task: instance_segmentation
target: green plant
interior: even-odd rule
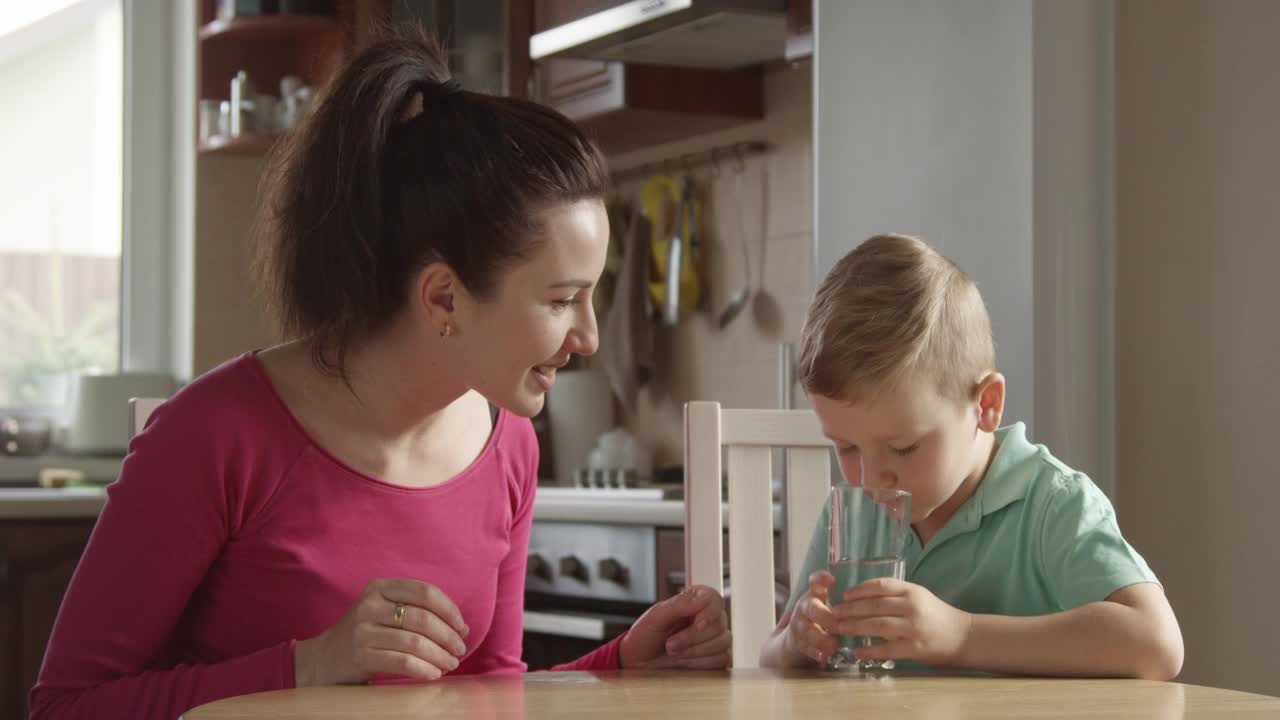
[[[115,303],[105,300],[93,304],[88,311],[70,323],[66,322],[62,284],[62,256],[55,244],[50,256],[50,311],[48,316],[41,314],[28,299],[11,288],[0,294],[0,380],[0,405],[27,406],[50,404],[47,388],[56,377],[75,370],[96,367],[114,371],[118,356],[118,313]]]

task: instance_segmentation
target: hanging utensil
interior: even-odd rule
[[[743,222],[743,178],[745,167],[742,157],[738,154],[735,169],[735,200],[737,231],[743,258],[744,285],[731,296],[727,304],[721,313],[719,320],[719,327],[723,329],[736,318],[747,304],[752,294],[751,277],[751,264],[745,236],[745,226]]]
[[[685,222],[686,214],[692,211],[691,204],[692,184],[687,176],[680,181],[680,197],[674,225],[674,229],[667,256],[665,280],[665,290],[663,308],[663,323],[668,326],[674,326],[679,322],[680,302],[680,290],[684,245],[692,240],[684,237],[685,231]],[[692,235],[693,222],[689,223],[689,234]]]

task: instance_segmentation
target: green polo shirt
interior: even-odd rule
[[[1107,598],[1115,591],[1135,583],[1159,582],[1144,560],[1121,536],[1110,501],[1085,474],[1074,471],[1053,457],[1045,447],[1028,442],[1023,423],[997,430],[998,452],[975,492],[924,548],[912,531],[905,553],[905,579],[925,587],[948,604],[970,613],[1027,616],[1055,613]],[[815,528],[801,574],[787,606],[789,612],[807,588],[806,578],[817,569],[827,569],[828,517],[825,506]]]

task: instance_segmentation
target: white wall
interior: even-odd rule
[[[1000,366],[1009,381],[1007,418],[1035,424],[1032,231],[1032,8],[1030,0],[820,0],[816,3],[815,136],[816,281],[822,278],[838,258],[871,235],[891,231],[923,236],[976,279],[990,310]]]
[[[815,110],[816,278],[821,278],[841,255],[874,233],[893,231],[922,235],[977,280],[991,314],[999,366],[1010,382],[1005,419],[1026,421],[1032,437],[1113,494],[1112,307],[1110,272],[1113,242],[1111,171],[1111,0],[968,0],[832,0],[818,3]]]
[[[1280,478],[1275,451],[1280,420],[1280,202],[1276,202],[1280,167],[1280,42],[1280,4],[1269,0],[1125,0],[1116,6],[1117,236],[1117,460],[1122,527],[1159,574],[1183,628],[1187,652],[1182,680],[1280,695],[1280,565],[1276,558]]]
[[[1073,467],[1086,473],[1114,499],[1114,201],[1113,2],[1109,0],[1035,0],[1033,4],[1033,261],[1035,404],[1035,437]]]

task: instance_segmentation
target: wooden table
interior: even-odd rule
[[[292,720],[355,718],[386,720],[440,718],[488,719],[493,718],[662,718],[666,720],[713,720],[750,717],[843,718],[881,718],[947,720],[966,718],[1199,718],[1280,717],[1280,698],[1191,685],[1129,680],[1079,680],[897,675],[872,678],[830,673],[735,670],[724,672],[533,673],[525,675],[447,678],[432,684],[367,687],[331,687],[271,692],[226,699],[191,710],[181,720],[243,720],[253,718],[285,718]]]

